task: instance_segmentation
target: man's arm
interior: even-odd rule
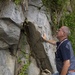
[[[56,41],[52,40],[44,40],[47,42],[51,44],[56,45]]]
[[[65,60],[64,63],[62,70],[60,75],[66,75],[68,71],[68,69],[70,65],[70,60]]]
[[[54,40],[47,40],[46,38],[46,34],[44,34],[42,38],[47,42],[51,44],[56,45],[56,41]]]

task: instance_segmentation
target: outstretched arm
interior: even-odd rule
[[[56,45],[56,41],[54,40],[47,40],[46,38],[46,34],[45,34],[42,36],[43,40],[44,40],[49,43],[55,45]]]

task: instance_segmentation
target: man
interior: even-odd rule
[[[72,47],[70,41],[69,42],[68,37],[70,33],[70,32],[69,28],[66,26],[62,26],[57,32],[56,38],[57,37],[59,41],[60,42],[57,42],[53,40],[48,40],[46,39],[46,35],[44,34],[43,38],[45,41],[54,45],[56,44],[57,46],[57,50],[55,54],[56,58],[56,66],[58,71],[60,75],[75,75],[75,57],[74,56]]]

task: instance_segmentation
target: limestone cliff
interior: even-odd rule
[[[16,56],[18,51],[18,47],[20,39],[22,31],[26,33],[27,39],[28,45],[26,45],[24,46],[27,46],[27,50],[28,48],[31,52],[31,57],[30,55],[31,61],[29,68],[28,74],[31,75],[40,75],[40,72],[43,70],[47,69],[51,71],[52,73],[57,71],[56,68],[55,62],[54,59],[54,55],[53,46],[50,44],[42,41],[42,38],[41,38],[44,33],[46,33],[47,37],[47,39],[52,39],[52,35],[50,23],[48,23],[52,21],[50,20],[48,20],[47,15],[50,17],[50,15],[46,14],[46,11],[44,6],[43,5],[41,0],[29,0],[28,3],[28,7],[25,7],[27,6],[20,4],[22,5],[17,5],[13,2],[10,0],[11,1],[6,2],[8,1],[1,1],[0,4],[0,75],[14,75],[16,70],[15,66],[18,64],[15,64],[16,60],[16,59],[15,55]],[[29,44],[30,48],[30,50],[28,46]],[[33,71],[36,70],[35,72]]]

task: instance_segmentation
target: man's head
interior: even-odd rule
[[[68,37],[70,33],[70,31],[68,27],[66,26],[62,26],[57,32],[57,38],[60,40]]]

